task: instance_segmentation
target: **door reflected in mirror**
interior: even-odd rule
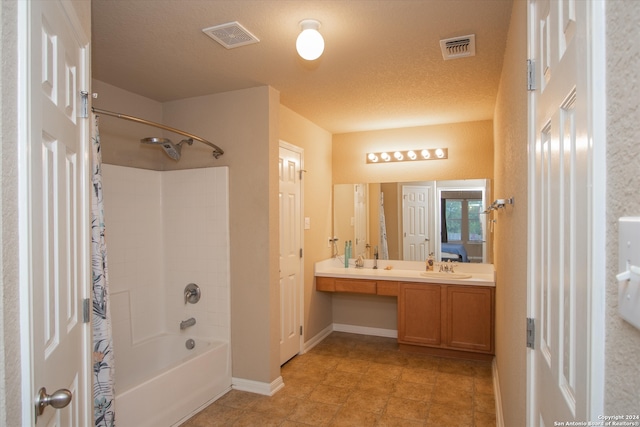
[[[352,257],[373,258],[375,252],[380,259],[423,261],[432,253],[437,261],[448,260],[460,262],[491,262],[490,255],[491,239],[487,232],[487,215],[483,213],[490,197],[491,180],[485,179],[470,180],[338,184],[334,186],[334,237],[338,238],[337,253],[344,254],[345,243],[351,241]]]

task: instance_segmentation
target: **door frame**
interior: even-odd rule
[[[299,300],[300,318],[300,325],[302,328],[303,333],[299,335],[299,350],[298,354],[302,354],[304,347],[305,315],[304,305],[305,297],[305,287],[304,266],[305,262],[304,239],[304,224],[305,220],[304,203],[304,184],[303,175],[306,171],[304,168],[304,149],[300,147],[287,142],[283,140],[279,140],[279,148],[281,147],[294,152],[300,155],[299,186],[300,184],[300,220],[299,225],[300,245],[302,249],[302,256],[300,259],[300,267],[301,289]]]
[[[588,142],[592,150],[590,167],[592,172],[590,198],[590,219],[589,230],[591,234],[590,260],[589,264],[590,280],[587,284],[588,334],[588,372],[587,411],[591,420],[595,420],[604,413],[605,367],[605,351],[603,344],[605,337],[606,281],[606,190],[606,37],[605,2],[587,2],[587,30],[588,38],[585,42],[588,50],[588,107],[589,127]],[[533,221],[535,189],[532,185],[535,181],[536,101],[535,91],[529,91],[528,96],[528,233],[527,290],[527,317],[536,318],[534,275],[532,261],[535,231]],[[535,350],[527,349],[526,359],[527,369],[526,413],[527,425],[536,427],[537,421],[535,417]],[[535,41],[533,36],[536,23],[534,9],[536,0],[527,0],[527,42],[528,58],[534,58]],[[536,335],[536,349],[539,341]]]

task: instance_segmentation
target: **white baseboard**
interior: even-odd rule
[[[237,390],[250,392],[263,395],[272,396],[282,388],[284,387],[284,383],[282,377],[280,376],[271,383],[267,383],[232,377],[232,388]]]
[[[496,409],[496,427],[504,427],[504,421],[502,407],[499,378],[497,364],[495,356],[492,363],[492,373],[494,393]]]
[[[367,327],[334,323],[328,326],[303,344],[303,349],[302,353],[306,353],[321,342],[334,331],[352,333],[364,335],[376,336],[393,338],[397,338],[397,330]]]
[[[333,325],[330,325],[324,329],[309,340],[303,344],[303,349],[302,354],[307,352],[317,345],[329,335],[333,332]]]
[[[385,329],[343,324],[339,324],[333,323],[333,329],[334,331],[351,333],[374,336],[393,338],[397,338],[397,330]]]

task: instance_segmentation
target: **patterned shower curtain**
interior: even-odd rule
[[[112,332],[108,290],[107,253],[105,239],[105,229],[101,169],[102,165],[100,140],[98,126],[98,116],[92,115],[93,121],[91,141],[92,155],[91,222],[92,293],[93,305],[92,325],[93,329],[93,386],[94,408],[94,426],[99,427],[115,427],[114,360]]]
[[[388,260],[389,258],[387,237],[386,224],[384,209],[384,193],[382,192],[380,193],[379,216],[379,221],[380,243],[381,247],[380,250],[379,259]]]

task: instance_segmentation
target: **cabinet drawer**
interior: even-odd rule
[[[376,286],[376,281],[364,280],[335,279],[335,292],[348,292],[353,293],[372,294],[376,294],[377,284]]]
[[[399,283],[395,281],[377,281],[377,294],[385,296],[398,296],[399,290]]]
[[[316,277],[316,290],[319,291],[331,292],[335,292],[335,279],[330,277]]]

